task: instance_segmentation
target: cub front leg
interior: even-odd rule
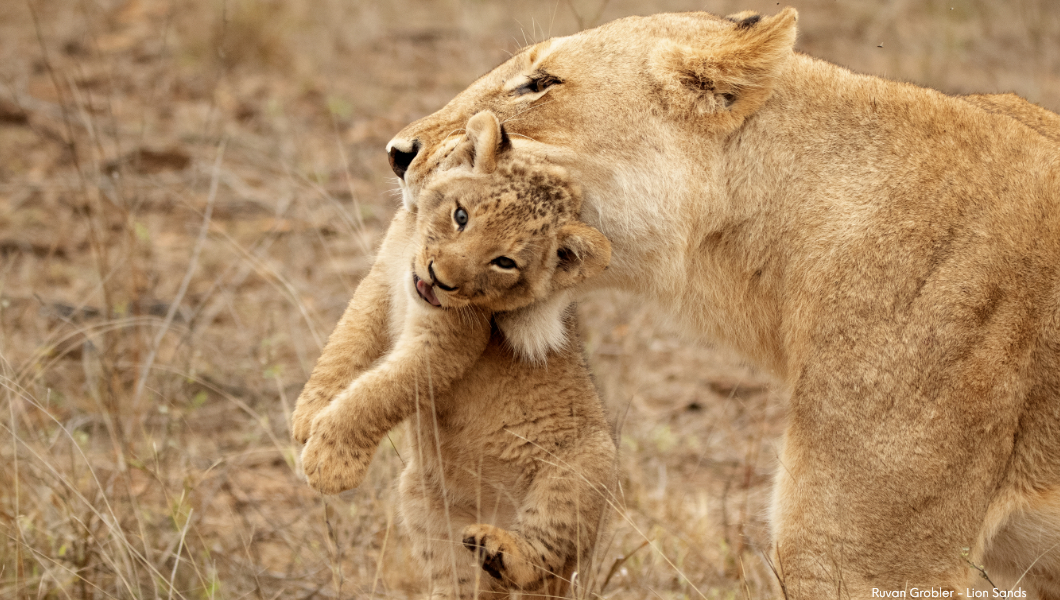
[[[377,263],[359,286],[327,343],[308,381],[299,396],[292,418],[292,433],[295,440],[303,444],[308,440],[313,421],[321,411],[361,373],[384,354],[389,343],[387,322],[390,308],[390,290],[383,266]]]
[[[572,451],[547,458],[535,476],[512,531],[486,524],[473,524],[464,528],[462,535],[464,546],[473,553],[483,569],[507,588],[540,594],[542,598],[563,597],[566,593],[574,572],[590,569],[599,530],[609,511],[616,478],[614,444],[608,432],[601,431],[586,437]]]
[[[292,436],[297,441],[304,444],[309,437],[313,421],[320,412],[359,375],[385,354],[392,342],[389,329],[393,272],[391,257],[404,255],[403,250],[408,238],[412,220],[403,209],[393,219],[379,251],[377,259],[368,275],[362,280],[335,329],[330,336],[307,382],[299,396],[292,418]]]
[[[490,338],[491,328],[489,314],[480,311],[431,308],[415,305],[409,309],[404,330],[394,350],[382,363],[366,372],[342,392],[313,422],[308,442],[302,453],[302,463],[310,486],[323,493],[334,494],[359,485],[383,436],[412,413],[418,396],[430,394],[443,394],[482,354]]]

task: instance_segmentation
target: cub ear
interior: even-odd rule
[[[727,19],[733,23],[693,48],[667,40],[657,46],[650,57],[650,70],[671,113],[688,119],[711,115],[728,116],[731,125],[737,126],[764,103],[771,93],[776,78],[792,54],[796,35],[797,11],[790,7],[771,17],[762,17],[749,11],[732,15]]]
[[[505,130],[494,113],[487,110],[472,115],[465,127],[465,136],[440,165],[440,170],[447,170],[459,167],[468,168],[475,174],[491,174],[496,168],[496,164],[499,154],[510,146],[510,140]]]
[[[552,285],[553,292],[571,287],[586,279],[601,273],[609,265],[611,254],[611,246],[609,241],[601,232],[581,222],[574,222],[561,227],[558,237],[559,242],[557,251],[559,259],[553,276]]]
[[[510,143],[508,136],[495,114],[490,111],[481,111],[470,118],[466,127],[466,135],[472,146],[472,171],[479,174],[490,174],[495,170],[498,156]]]

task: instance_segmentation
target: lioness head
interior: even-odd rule
[[[514,152],[495,115],[483,111],[469,120],[463,139],[449,156],[446,170],[422,192],[416,208],[418,249],[413,262],[413,280],[419,296],[430,305],[455,308],[471,305],[497,312],[510,311],[550,297],[605,269],[610,257],[610,243],[600,232],[578,220],[581,206],[580,191],[563,169]]]
[[[568,37],[552,39],[528,47],[469,86],[442,109],[407,126],[386,145],[391,166],[401,180],[406,206],[410,206],[461,141],[464,124],[477,112],[490,109],[505,124],[515,144],[524,144],[548,155],[550,161],[575,170],[576,179],[584,184],[611,183],[614,168],[667,162],[678,169],[688,163],[682,156],[690,147],[726,137],[759,108],[771,94],[773,83],[791,55],[796,33],[796,10],[789,8],[770,18],[747,12],[724,18],[706,13],[665,14],[625,18]],[[685,146],[679,153],[670,149]]]

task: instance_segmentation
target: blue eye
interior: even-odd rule
[[[491,261],[491,264],[495,265],[503,269],[513,269],[517,267],[516,262],[509,258],[504,256],[500,256]]]
[[[453,215],[454,220],[458,226],[462,229],[466,225],[468,221],[468,215],[466,211],[462,208],[457,208]]]

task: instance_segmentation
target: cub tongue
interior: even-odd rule
[[[440,303],[437,299],[433,291],[433,287],[422,280],[417,280],[416,286],[419,293],[429,304],[436,306],[440,306]]]

